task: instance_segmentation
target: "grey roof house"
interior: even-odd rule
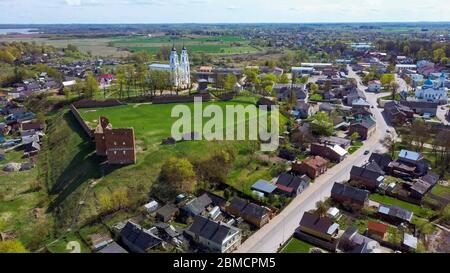
[[[241,231],[237,228],[219,222],[215,222],[202,216],[196,216],[192,225],[185,231],[188,236],[195,242],[210,252],[225,253],[231,252],[239,246],[241,242]]]

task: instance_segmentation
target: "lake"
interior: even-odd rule
[[[11,33],[29,34],[30,34],[31,31],[36,31],[36,29],[23,28],[19,29],[1,29],[0,27],[0,35],[5,35]]]

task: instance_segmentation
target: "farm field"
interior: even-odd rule
[[[146,50],[152,54],[157,53],[161,47],[171,47],[174,43],[180,50],[183,44],[187,47],[190,52],[196,52],[220,54],[231,54],[254,53],[259,51],[259,50],[249,45],[249,41],[240,38],[235,36],[206,37],[202,36],[186,37],[182,39],[178,38],[174,38],[167,36],[160,37],[141,37],[119,38],[112,41],[115,47],[128,49],[132,51]]]
[[[112,38],[71,38],[67,37],[59,38],[45,38],[41,37],[37,38],[26,37],[14,38],[4,37],[0,37],[0,42],[11,42],[15,41],[30,42],[28,43],[34,42],[37,44],[43,44],[53,46],[57,48],[65,48],[69,44],[75,45],[81,52],[86,53],[91,52],[93,56],[106,57],[112,56],[115,57],[123,57],[129,55],[129,52],[121,50],[115,47],[111,47],[108,43],[112,41]]]

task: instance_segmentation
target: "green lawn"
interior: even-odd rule
[[[436,214],[436,212],[430,209],[426,208],[410,203],[394,198],[389,196],[377,194],[370,194],[370,199],[377,202],[388,205],[395,205],[405,209],[413,212],[416,216],[429,219],[431,217]]]
[[[363,146],[363,142],[359,141],[355,141],[352,146],[348,148],[348,150],[349,154],[353,154],[354,153],[360,148]]]
[[[443,186],[438,184],[433,187],[432,192],[433,194],[441,196],[450,196],[450,187],[446,186]]]
[[[295,238],[292,238],[288,243],[281,251],[281,253],[309,253],[310,249],[316,247],[308,243]]]

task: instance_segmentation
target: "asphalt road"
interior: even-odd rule
[[[326,173],[319,177],[302,193],[293,200],[283,211],[244,242],[235,252],[238,253],[273,253],[278,251],[279,247],[287,241],[291,237],[298,226],[301,218],[304,212],[315,208],[316,202],[326,199],[330,196],[332,187],[335,182],[342,182],[349,179],[352,166],[356,165],[361,166],[367,162],[372,152],[381,152],[386,151],[380,142],[384,137],[389,128],[381,114],[381,109],[377,108],[377,98],[383,94],[376,94],[366,93],[368,102],[373,106],[372,111],[377,122],[377,130],[373,136],[364,143],[363,147],[353,154],[348,156],[345,160],[331,168]],[[360,84],[360,78],[350,68],[349,77],[356,78],[360,89],[365,91],[366,87]],[[363,155],[366,150],[371,152],[367,155]]]

